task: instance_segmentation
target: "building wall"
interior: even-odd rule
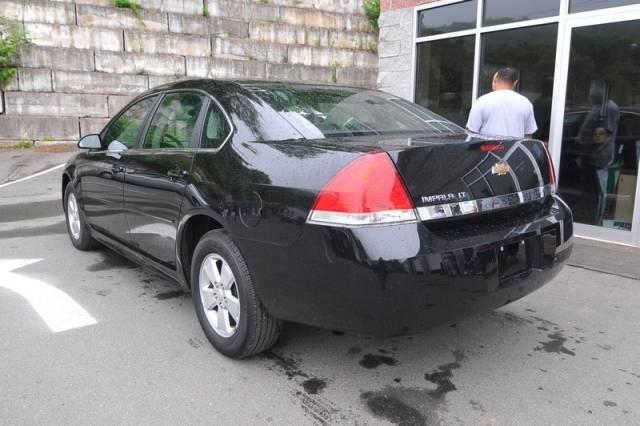
[[[329,82],[372,87],[376,85],[378,58],[376,52],[378,40],[362,11],[362,0],[152,0],[137,1],[145,7],[137,18],[131,10],[114,8],[112,0],[0,0],[0,16],[28,32],[32,43],[19,54],[17,76],[0,93],[0,141],[37,140],[76,140],[83,135],[97,131],[134,96],[154,86],[179,79],[204,77],[227,78],[281,79],[320,82]]]
[[[405,8],[411,8],[421,4],[429,3],[438,0],[381,0],[381,11],[383,12],[395,10]]]
[[[391,93],[409,100],[413,100],[412,85],[413,76],[412,72],[413,24],[414,6],[438,0],[381,0],[381,13],[379,21],[379,42],[378,46],[379,58],[377,87],[381,90]]]

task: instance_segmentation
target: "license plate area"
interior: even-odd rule
[[[500,281],[525,273],[533,269],[545,269],[551,267],[555,254],[555,249],[557,245],[557,235],[556,230],[552,229],[544,232],[540,235],[531,237],[501,245],[497,249],[497,254],[499,277]]]
[[[539,244],[535,244],[537,237],[533,237],[508,244],[501,245],[497,251],[499,278],[502,280],[517,275],[521,274],[531,269],[532,249],[535,245],[539,246]]]

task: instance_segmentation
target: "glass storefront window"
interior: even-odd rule
[[[574,13],[601,9],[621,6],[638,4],[638,0],[570,0],[570,13]]]
[[[630,21],[575,28],[572,34],[560,167],[559,186],[560,193],[572,208],[576,222],[622,230],[631,230],[640,156],[640,53],[640,21]]]
[[[417,74],[415,98],[416,102],[464,127],[466,123],[472,100],[475,36],[468,36],[422,43],[417,45]]]
[[[483,19],[483,25],[485,26],[502,24],[526,20],[557,16],[559,13],[560,0],[538,0],[534,2],[526,1],[500,0],[485,0],[484,4]]]
[[[426,9],[419,12],[418,17],[418,36],[421,37],[468,29],[472,29],[476,27],[477,8],[477,0],[468,0],[444,6]]]
[[[482,36],[482,49],[479,92],[479,96],[491,92],[491,84],[494,73],[500,68],[507,66],[515,67],[520,73],[518,91],[533,103],[536,121],[539,130],[534,134],[534,138],[548,141],[551,116],[551,110],[556,47],[557,41],[557,24],[548,24],[539,26],[487,33]]]

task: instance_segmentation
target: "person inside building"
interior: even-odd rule
[[[493,91],[478,98],[474,103],[471,109],[466,127],[468,132],[486,135],[519,138],[530,138],[537,130],[537,126],[532,103],[525,97],[515,91],[518,81],[518,71],[511,67],[506,67],[497,71],[493,76],[492,85]]]
[[[587,114],[578,133],[578,140],[582,148],[582,158],[578,158],[579,165],[584,183],[584,191],[591,192],[593,187],[592,183],[595,176],[598,199],[598,207],[596,213],[595,223],[602,224],[617,184],[620,174],[621,164],[616,163],[616,140],[620,118],[620,108],[609,96],[609,83],[594,81],[590,90],[590,100],[592,108]]]

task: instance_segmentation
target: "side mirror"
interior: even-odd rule
[[[78,145],[79,148],[88,149],[101,149],[102,147],[100,136],[96,134],[85,135],[79,142]]]

